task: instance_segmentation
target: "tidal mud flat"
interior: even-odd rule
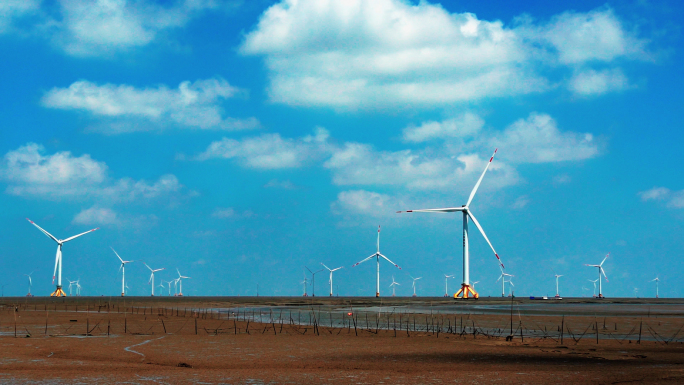
[[[684,300],[601,302],[581,299],[539,305],[528,300],[495,299],[465,304],[438,298],[399,298],[391,299],[355,298],[125,298],[79,297],[57,300],[42,298],[6,298],[0,305],[0,382],[67,383],[306,383],[445,383],[559,383],[684,382],[684,317],[680,316]],[[480,309],[494,306],[494,311]]]

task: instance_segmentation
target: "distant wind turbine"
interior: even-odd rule
[[[587,280],[593,283],[594,288],[593,293],[593,297],[596,297],[596,283],[597,283],[599,279],[595,279],[597,280]]]
[[[146,263],[144,263],[147,268],[151,271],[151,275],[148,281],[148,283],[151,283],[151,296],[154,296],[154,287],[155,289],[154,280],[154,273],[160,271],[165,270],[165,268],[155,269],[150,268]]]
[[[308,296],[307,291],[308,278],[305,271],[304,272],[304,280],[301,282],[299,282],[303,284],[304,291],[303,296],[303,297],[307,297]]]
[[[504,277],[513,277],[513,275],[505,273],[502,268],[501,270],[501,274],[499,278],[497,279],[497,283],[500,279],[502,282],[502,297],[505,297],[505,286],[506,278]]]
[[[190,279],[191,277],[182,276],[177,267],[177,272],[179,276],[178,278],[179,286],[179,292],[178,296],[183,296],[182,291],[182,279]]]
[[[53,240],[58,244],[56,255],[54,272],[53,273],[53,283],[54,285],[55,275],[57,275],[57,281],[56,290],[50,295],[56,297],[67,296],[62,289],[62,284],[61,280],[62,274],[62,248],[63,244],[79,237],[88,233],[98,230],[98,228],[93,229],[71,237],[64,239],[58,239],[40,227],[34,222],[27,218],[28,221],[36,227],[47,236]]]
[[[352,267],[358,266],[360,264],[373,258],[376,258],[377,269],[376,294],[376,298],[380,296],[380,263],[379,265],[380,258],[383,258],[393,265],[399,269],[402,268],[390,260],[385,256],[379,252],[379,246],[380,232],[381,228],[378,225],[377,249],[376,253],[361,261],[353,265]]]
[[[323,271],[325,269],[321,269],[314,272],[307,267],[305,265],[305,267],[312,275],[312,297],[315,297],[315,274],[316,274]]]
[[[332,298],[333,294],[333,272],[339,270],[343,268],[344,267],[340,267],[333,269],[328,268],[325,264],[321,263],[330,273],[329,279],[330,289],[330,295]]]
[[[124,261],[112,247],[110,247],[115,254],[121,262],[120,269],[118,270],[122,272],[122,288],[121,297],[125,296],[125,264],[130,263],[135,261]]]
[[[413,297],[417,297],[416,292],[416,281],[422,278],[422,277],[415,278],[411,276],[409,277],[411,277],[413,281],[412,285],[413,289]]]
[[[585,264],[585,266],[593,267],[597,267],[598,269],[598,277],[599,289],[599,293],[597,298],[601,299],[605,298],[604,297],[602,293],[602,284],[601,275],[602,273],[608,283],[608,279],[603,268],[602,267],[603,264],[609,256],[610,252],[599,265],[595,265]]]
[[[555,297],[558,298],[560,298],[559,291],[559,278],[563,276],[564,275],[560,275],[556,274],[554,270],[552,268],[552,270],[554,273],[555,278],[556,282],[556,293]]]
[[[32,284],[32,280],[31,275],[35,272],[33,271],[29,274],[25,274],[23,275],[28,277],[29,284],[28,288],[28,292],[27,297],[33,297],[33,295],[31,293]]]
[[[505,268],[503,264],[481,226],[474,216],[469,207],[481,183],[484,176],[493,160],[497,150],[495,150],[484,170],[474,187],[470,195],[466,204],[460,207],[432,209],[411,210],[405,211],[406,213],[417,212],[440,213],[455,212],[462,211],[463,219],[463,281],[461,289],[454,295],[454,299],[460,297],[466,299],[471,297],[477,299],[480,295],[470,286],[469,277],[469,247],[468,224],[469,219],[471,219],[482,235],[492,250],[500,265],[501,269]],[[401,210],[396,213],[403,213]]]
[[[655,281],[656,283],[656,298],[659,298],[658,287],[659,279],[657,276],[656,278],[648,282],[652,282]]]
[[[454,277],[454,275],[448,275],[444,274],[445,280],[445,290],[444,297],[449,297],[448,290],[448,279]]]
[[[395,282],[394,277],[393,275],[392,278],[392,283],[388,286],[392,287],[392,297],[395,297],[395,289],[396,285],[400,285],[399,283]]]

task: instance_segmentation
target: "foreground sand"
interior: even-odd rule
[[[232,319],[225,313],[223,319],[201,312],[176,313],[169,309],[151,308],[124,313],[91,308],[66,308],[61,311],[42,311],[20,306],[16,308],[4,307],[0,315],[0,383],[208,383],[350,383],[359,384],[396,383],[503,383],[510,384],[625,383],[684,383],[684,345],[675,338],[657,341],[644,339],[638,345],[635,338],[611,338],[602,334],[598,344],[591,330],[578,342],[566,335],[562,345],[556,333],[549,333],[548,338],[536,337],[516,338],[511,341],[498,337],[469,332],[462,335],[447,332],[393,330],[355,329],[349,324],[345,327],[294,325],[289,322],[258,323]],[[665,318],[649,321],[658,331],[676,338],[682,319]],[[523,323],[551,330],[558,317],[527,317]],[[601,329],[601,333],[635,327],[626,318],[605,321],[611,328]],[[576,329],[596,323],[596,319],[584,316],[564,319]],[[480,324],[505,322],[495,317],[480,316],[475,321]]]

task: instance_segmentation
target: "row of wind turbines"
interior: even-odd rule
[[[62,280],[62,250],[63,244],[89,233],[93,232],[99,229],[99,227],[65,239],[58,239],[29,219],[26,219],[48,237],[57,243],[57,249],[52,283],[55,284],[55,278],[57,278],[56,290],[49,296],[54,297],[63,297],[67,294],[63,291]],[[121,296],[125,296],[127,287],[125,280],[125,265],[136,261],[132,260],[128,261],[123,260],[116,251],[112,247],[112,250],[121,263],[118,271],[122,273]],[[191,277],[183,276],[177,267],[178,278],[168,282],[169,284],[169,295],[170,293],[170,283],[174,282],[179,287],[180,291],[174,295],[182,296],[182,279],[189,279]],[[151,284],[151,294],[153,297],[155,293],[154,274],[166,268],[153,269],[144,262],[142,263],[150,270],[151,274],[148,283]],[[71,289],[75,283],[77,290],[77,295],[80,295],[81,285],[80,280],[72,281],[69,280],[69,295],[72,294]],[[32,273],[27,275],[29,279],[29,292],[28,296],[32,296],[31,291],[32,280],[31,277]]]

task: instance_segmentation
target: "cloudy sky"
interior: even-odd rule
[[[653,277],[660,276],[662,296],[683,296],[684,174],[681,170],[684,114],[682,35],[684,14],[680,2],[658,0],[555,2],[373,0],[369,1],[298,0],[266,1],[178,0],[174,1],[78,0],[12,0],[0,2],[0,201],[1,269],[4,295],[25,295],[32,270],[35,295],[50,294],[56,245],[25,220],[29,218],[60,239],[97,227],[101,229],[64,245],[64,278],[81,279],[84,295],[115,295],[120,292],[118,261],[110,246],[122,256],[167,269],[156,276],[156,282],[177,277],[176,268],[193,279],[184,282],[185,295],[254,295],[258,284],[262,295],[302,295],[303,268],[345,267],[334,276],[341,295],[374,295],[375,264],[351,265],[375,252],[377,225],[382,225],[381,252],[403,268],[381,265],[381,292],[388,295],[393,273],[402,295],[411,294],[411,276],[418,277],[418,294],[443,295],[445,274],[456,274],[450,282],[451,295],[462,279],[461,214],[395,214],[397,210],[462,206],[495,148],[499,149],[471,207],[511,275],[518,295],[554,295],[554,271],[560,275],[562,296],[590,295],[598,272],[582,265],[599,263],[607,253],[605,296],[654,295]],[[500,295],[498,262],[483,237],[471,228],[471,278],[482,295]],[[147,295],[149,271],[139,262],[127,266],[130,294]],[[326,295],[327,273],[317,274],[316,294]]]

